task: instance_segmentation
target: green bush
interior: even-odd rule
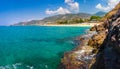
[[[84,22],[83,19],[79,18],[81,19],[77,19],[65,20],[59,20],[55,22],[58,24],[71,24],[80,23]]]
[[[94,20],[99,21],[101,20],[101,17],[99,16],[91,16],[90,21]]]

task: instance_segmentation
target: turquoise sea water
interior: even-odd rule
[[[89,27],[50,27],[30,26],[20,27],[22,26],[14,27],[9,27],[1,26],[0,29],[0,69],[4,69],[2,68],[9,69],[57,69],[58,65],[60,62],[61,57],[63,56],[63,53],[72,49],[76,46],[75,45],[73,41],[74,38],[84,33],[86,29],[89,29]]]

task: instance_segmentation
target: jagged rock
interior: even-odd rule
[[[117,8],[113,9],[109,14],[108,12],[109,16],[108,18],[107,16],[107,19],[103,25],[105,29],[105,33],[107,30],[107,35],[105,39],[101,45],[101,47],[96,55],[98,55],[96,58],[96,59],[95,63],[91,66],[91,69],[102,69],[100,68],[105,69],[120,69],[120,62],[119,64],[120,56],[120,3],[115,7]],[[103,58],[104,59],[100,59],[100,57]],[[99,54],[103,54],[100,56],[99,55]],[[100,65],[103,64],[105,65]]]
[[[107,25],[106,25],[108,29],[108,34],[106,39],[108,43],[105,44],[108,46],[110,46],[117,50],[119,53],[120,49],[120,9],[118,9],[117,13],[111,16],[109,20],[108,20],[106,24],[109,24]],[[118,7],[117,6],[117,8],[118,8]]]
[[[84,37],[80,39],[81,43],[79,46],[78,46],[73,50],[64,54],[64,56],[62,60],[62,64],[64,67],[60,69],[64,69],[93,69],[120,69],[120,2],[114,9],[107,14],[105,20],[106,20],[103,24],[96,26],[93,27],[89,30],[91,31],[95,31],[98,33],[91,34],[93,35],[89,37],[85,36]]]
[[[92,31],[98,31],[96,32],[100,31],[104,31],[105,29],[103,25],[101,23],[100,25],[96,25],[89,30]]]
[[[88,45],[94,47],[92,48],[97,48],[98,49],[100,47],[104,40],[106,36],[106,34],[103,30],[103,32],[101,32],[98,34],[93,35],[91,39],[88,41]]]

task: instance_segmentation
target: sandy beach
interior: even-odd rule
[[[68,26],[77,27],[93,27],[93,26],[101,24],[100,22],[98,23],[86,23],[74,24],[45,24],[41,26],[67,26],[70,27]]]

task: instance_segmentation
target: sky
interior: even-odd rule
[[[46,17],[47,17],[60,14],[78,13],[82,13],[81,12],[93,14],[99,11],[103,11],[107,12],[111,10],[113,8],[114,8],[117,3],[119,3],[120,0],[0,0],[0,25],[9,25],[14,24],[20,22],[28,21],[33,20],[40,20]]]

